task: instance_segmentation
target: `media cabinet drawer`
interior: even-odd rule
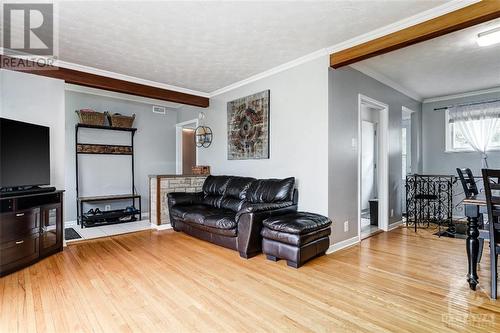
[[[0,275],[24,265],[38,258],[39,252],[39,235],[35,234],[28,237],[5,243],[0,245]]]
[[[21,211],[18,211],[14,213],[8,213],[0,214],[0,244],[17,240],[35,233],[39,233],[40,223],[40,208]]]

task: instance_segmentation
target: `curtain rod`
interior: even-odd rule
[[[500,102],[500,99],[496,99],[494,100],[490,100],[484,101],[474,102],[459,104],[451,105],[443,107],[438,108],[434,108],[434,111],[439,111],[448,109],[452,107],[461,106],[468,106],[484,104],[499,102]]]

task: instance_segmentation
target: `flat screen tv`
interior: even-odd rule
[[[50,148],[49,127],[42,126],[3,118],[0,118],[0,188],[4,189],[9,188],[22,188],[50,184]]]

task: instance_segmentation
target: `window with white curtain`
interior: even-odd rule
[[[451,152],[473,152],[474,150],[470,144],[469,144],[461,130],[455,123],[449,123],[449,110],[446,110],[446,151]],[[496,127],[494,135],[493,135],[489,144],[489,150],[500,150],[500,121]],[[471,120],[472,122],[475,120]]]
[[[446,121],[448,129],[446,147],[452,151],[474,151],[480,154],[482,168],[488,168],[488,152],[499,148],[500,134],[500,101],[488,101],[446,107]]]

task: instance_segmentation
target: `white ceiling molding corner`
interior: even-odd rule
[[[482,0],[454,0],[414,15],[372,31],[350,39],[327,48],[328,54],[341,51],[378,38],[401,30],[452,12],[481,1]]]
[[[359,63],[349,65],[349,66],[370,77],[384,84],[417,101],[422,103],[423,99],[419,94],[404,87],[390,79],[378,72],[373,70],[366,65]]]
[[[198,91],[178,86],[161,83],[157,81],[148,80],[115,72],[98,69],[93,67],[80,65],[70,62],[58,61],[57,65],[68,68],[90,73],[151,86],[176,91],[200,96],[209,98],[283,71],[312,60],[322,56],[326,56],[335,51],[342,50],[381,36],[404,28],[439,16],[467,6],[479,1],[477,0],[458,0],[451,1],[420,13],[409,17],[359,36],[336,44],[328,48],[323,48],[294,60],[264,71],[216,90],[209,92]]]
[[[313,60],[323,56],[328,56],[329,54],[326,49],[321,49],[314,52],[291,61],[281,65],[275,67],[250,77],[214,91],[209,94],[209,97],[213,97],[232,90],[248,84],[262,79],[302,64]]]
[[[174,91],[189,94],[195,95],[203,97],[209,97],[209,93],[189,89],[181,87],[170,85],[148,80],[126,75],[108,71],[95,68],[57,60],[54,65],[65,68],[103,76],[112,78],[136,83],[140,84]]]
[[[104,70],[96,68],[63,61],[59,60],[55,60],[54,65],[55,66],[66,68],[93,74],[136,83],[174,91],[189,94],[195,95],[203,97],[209,97],[209,93],[189,89],[172,85],[165,84],[140,78]],[[6,54],[3,47],[0,47],[0,54],[4,55]],[[37,58],[37,56],[31,56],[27,58],[28,60]]]
[[[176,110],[184,106],[183,104],[170,102],[166,101],[149,98],[127,94],[110,91],[77,85],[65,83],[65,91],[71,91],[86,94],[94,95],[123,100],[126,100],[139,103],[151,105],[163,106],[167,108]]]
[[[474,91],[457,94],[455,94],[424,99],[421,103],[431,103],[448,100],[453,99],[469,97],[475,96],[492,93],[496,93],[500,92],[500,87],[492,87],[494,88],[485,89]]]
[[[412,16],[380,28],[326,48],[314,52],[289,62],[270,69],[209,93],[209,97],[213,97],[245,85],[294,67],[317,58],[326,54],[326,55],[346,49],[383,36],[406,28],[449,13],[478,2],[481,0],[454,0]],[[422,101],[422,97],[415,93],[386,78],[384,83],[401,92],[419,101]],[[364,72],[363,73],[377,79],[371,75]],[[384,77],[379,74],[378,77]]]

